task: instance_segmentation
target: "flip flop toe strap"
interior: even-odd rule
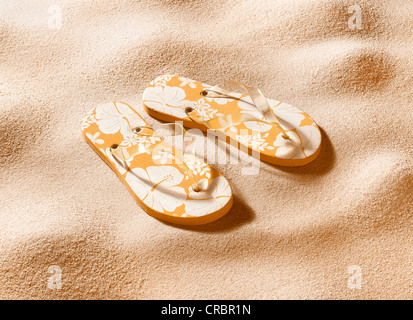
[[[231,127],[236,126],[242,123],[252,121],[259,122],[270,125],[274,125],[274,123],[259,119],[254,116],[250,114],[244,113],[233,113],[218,117],[207,120],[203,120],[199,114],[196,110],[192,109],[193,110],[186,110],[187,116],[192,120],[205,126],[210,129],[215,130],[220,130],[225,132],[227,130]],[[284,139],[289,139],[288,135],[287,135],[283,129],[282,130]],[[280,128],[282,126],[276,126]]]
[[[183,151],[175,150],[175,154],[170,148],[166,148],[161,144],[151,144],[147,147],[139,144],[129,147],[124,147],[117,145],[111,146],[111,154],[116,158],[114,159],[127,170],[129,170],[127,162],[131,160],[135,155],[143,153],[148,153],[156,151],[170,154],[175,159],[175,163],[186,172],[191,183],[191,188],[196,192],[203,191],[193,172],[184,160],[185,155],[188,154],[185,150],[193,141],[193,137],[189,135],[183,127],[178,123],[172,123],[170,124],[162,124],[163,127],[170,126],[174,126],[175,129],[172,135],[183,136]],[[144,127],[139,127],[133,128],[132,132],[136,135],[150,137],[159,137],[149,125]],[[190,155],[195,157],[195,148],[191,147]]]
[[[240,99],[234,96],[234,92],[242,90],[246,92],[250,97],[254,105],[257,109],[263,116],[268,123],[276,126],[282,131],[284,139],[289,139],[288,135],[284,129],[281,125],[277,117],[274,113],[267,100],[262,92],[259,88],[253,87],[231,80],[226,82],[222,85],[204,89],[201,94],[205,97],[214,98],[225,98]]]

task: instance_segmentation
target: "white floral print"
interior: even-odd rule
[[[173,212],[186,201],[187,195],[184,188],[176,186],[185,178],[175,167],[165,165],[163,166],[150,166],[145,170],[141,168],[135,168],[127,173],[125,179],[139,198],[149,207],[159,212]]]
[[[185,107],[191,107],[195,109],[202,120],[206,121],[234,113],[248,114],[258,120],[266,120],[262,113],[258,110],[250,97],[237,92],[231,92],[230,95],[234,96],[234,99],[228,98],[224,96],[198,98],[192,94],[185,98],[181,98],[187,93],[175,94],[180,98],[169,106],[164,100],[170,100],[169,96],[173,96],[172,92],[167,93],[158,89],[158,91],[162,98],[149,99],[144,98],[145,104],[153,104],[148,106],[161,113],[169,114],[181,119],[186,119]],[[303,111],[288,104],[277,100],[267,99],[272,110],[283,128],[294,137],[294,131],[302,146],[302,154],[298,153],[294,153],[293,157],[300,159],[308,157],[312,154],[317,151],[321,142],[321,136],[318,128],[315,124]],[[279,131],[274,129],[274,125],[268,123],[253,121],[244,121],[240,124],[228,123],[228,127],[224,130],[226,134],[233,136],[241,143],[253,149],[269,154],[269,151],[274,150],[273,156],[282,158],[289,157],[291,150],[291,146],[283,145],[279,146],[274,144]],[[172,76],[169,83],[166,83],[165,90],[168,88],[175,90],[184,89],[191,93],[190,88],[195,89],[197,86],[197,82],[180,76]],[[214,88],[207,84],[201,84],[204,89]],[[146,90],[152,90],[157,88],[150,87]],[[259,133],[257,136],[255,132]]]
[[[308,157],[315,153],[318,149],[321,143],[321,133],[314,123],[314,124],[309,126],[305,126],[297,128],[298,134],[300,135],[302,143],[303,151],[304,156]]]
[[[236,139],[242,144],[244,145],[248,145],[250,140],[251,140],[251,135],[236,135]]]
[[[160,76],[154,80],[150,83],[151,85],[164,87],[168,85],[167,84],[171,79],[172,76],[168,75],[162,75],[164,76]]]
[[[194,175],[201,176],[205,175],[208,179],[209,178],[211,177],[211,168],[204,162],[200,159],[199,159],[195,156],[188,154],[184,155],[184,159],[185,163],[193,173]],[[188,179],[188,177],[185,178]]]
[[[175,157],[171,150],[157,150],[153,152],[152,157],[156,164],[160,164],[159,163],[163,165],[168,163],[169,164],[173,163]]]
[[[96,132],[93,136],[91,133],[87,132],[86,135],[92,143],[97,144],[103,144],[104,142],[104,140],[100,139],[97,138],[100,136],[100,132]]]
[[[199,183],[202,191],[199,192],[191,191],[189,195],[189,200],[185,201],[185,208],[188,215],[199,217],[216,211],[223,207],[230,201],[232,193],[231,188],[228,182],[224,177],[220,176],[212,180],[208,183],[207,179],[202,179]]]
[[[114,134],[120,131],[124,135],[128,134],[134,127],[141,126],[145,124],[139,115],[132,110],[128,105],[118,102],[113,102],[98,106],[96,109],[96,121],[98,125],[101,132],[105,134]]]
[[[145,148],[147,148],[151,145],[156,143],[157,142],[161,141],[161,138],[156,136],[145,136],[137,134],[131,132],[128,134],[124,135],[124,139],[121,143],[120,146],[124,147],[128,147],[133,146],[139,144],[143,144]]]
[[[269,124],[259,121],[248,121],[244,122],[245,127],[246,127],[251,130],[256,131],[263,133],[270,131],[273,126],[274,125]]]
[[[237,135],[235,136],[236,138],[240,143],[248,146],[255,150],[264,151],[267,149],[269,150],[273,150],[274,148],[275,147],[269,145],[268,141],[264,138],[268,138],[268,133],[263,134],[259,133],[251,135]]]
[[[273,144],[276,147],[278,147],[276,151],[276,157],[284,159],[300,159],[305,157],[302,151],[301,139],[295,132],[291,131],[292,132],[288,132],[289,139],[285,139],[281,133],[277,137]]]
[[[319,130],[315,126],[315,125],[298,127],[299,135],[295,131],[290,131],[287,133],[290,139],[283,139],[281,132],[277,137],[273,144],[275,148],[277,146],[276,155],[277,157],[285,159],[302,159],[306,157],[310,156],[316,152],[320,144],[321,140],[321,135]]]
[[[228,182],[221,176],[226,183],[228,188],[222,187],[217,188],[224,191],[222,197],[216,191],[211,194],[211,190],[217,189],[214,183],[214,189],[210,189],[208,182],[211,178],[213,169],[199,159],[194,159],[185,155],[184,161],[196,177],[197,181],[201,178],[205,178],[202,184],[205,190],[198,193],[190,199],[189,194],[194,192],[187,172],[182,164],[174,161],[175,157],[172,152],[164,149],[169,147],[157,134],[148,136],[134,133],[132,128],[148,126],[144,120],[127,104],[119,102],[112,102],[97,107],[85,116],[81,123],[82,129],[86,139],[98,148],[100,156],[105,159],[137,197],[145,204],[144,209],[149,208],[155,212],[164,213],[166,221],[170,221],[166,216],[189,217],[206,215],[221,209],[220,202],[224,206],[231,199],[232,195]],[[180,87],[173,91],[160,85],[156,89],[155,94],[161,92],[165,96],[161,99],[169,105],[184,103],[185,94]],[[187,208],[193,208],[193,215],[185,209],[185,205],[188,200],[201,201],[202,205],[198,209],[196,203],[190,203]],[[112,153],[114,144],[118,144],[123,150],[121,159]],[[205,193],[201,200],[196,197]],[[128,160],[123,162],[124,155]],[[139,158],[133,157],[140,153]],[[168,164],[171,159],[173,164]],[[212,115],[216,114],[212,109]],[[92,122],[97,124],[91,126]],[[191,86],[188,82],[187,86]]]
[[[206,103],[204,99],[199,99],[198,101],[194,102],[191,106],[192,108],[196,110],[200,117],[205,121],[207,121],[217,117],[223,116],[223,114],[219,113],[218,110],[217,110],[212,107],[207,103]]]
[[[259,111],[255,105],[252,100],[249,96],[246,97],[244,97],[238,101],[238,107],[243,110],[241,110],[240,113],[244,113],[249,114],[260,120],[264,120],[263,114]]]
[[[181,88],[177,87],[170,87],[168,86],[164,88],[162,87],[150,87],[146,88],[143,95],[143,99],[148,107],[157,111],[161,112],[181,118],[184,118],[186,115],[185,110],[184,99],[186,95],[185,91]]]
[[[234,133],[237,133],[238,132],[238,128],[233,125],[231,125],[225,130],[228,130]]]
[[[192,88],[196,88],[196,84],[195,81],[187,78],[181,77],[179,77],[179,79],[181,82],[180,86],[183,87],[187,85],[188,85]]]
[[[226,98],[224,95],[221,99],[221,97],[214,98],[208,97],[203,98],[209,102],[214,102],[220,105],[224,105],[228,103],[229,101],[233,101],[234,99],[238,99],[243,95],[239,93],[236,93],[232,92],[230,96],[234,98]],[[207,88],[212,88],[210,87],[209,87]]]
[[[286,130],[291,130],[297,127],[301,124],[301,121],[305,119],[305,117],[300,109],[294,107],[288,104],[277,100],[267,99],[267,100],[275,115],[279,121],[282,127]],[[242,109],[241,113],[247,113],[252,115],[258,119],[265,120],[262,114],[255,106],[250,97],[246,97],[238,101],[238,107]]]
[[[81,129],[84,130],[88,128],[92,123],[96,122],[95,113],[94,115],[93,111],[88,113],[87,113],[83,119],[82,118],[81,125]]]
[[[300,126],[301,122],[305,119],[305,116],[303,115],[301,110],[286,103],[278,101],[272,100],[268,100],[271,107],[274,113],[279,121],[281,126],[286,130],[291,130]]]

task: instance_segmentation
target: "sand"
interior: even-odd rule
[[[231,1],[171,0],[115,1],[103,0],[39,1],[19,0],[0,3],[0,299],[413,299],[412,175],[413,39],[413,6],[411,0],[356,1],[362,10],[362,30],[348,29],[350,0],[247,0]],[[176,74],[217,85],[228,78],[260,87],[268,97],[285,101],[309,113],[323,130],[322,151],[318,159],[303,168],[284,168],[262,163],[258,175],[243,175],[241,165],[212,164],[230,180],[235,196],[233,209],[223,218],[205,226],[182,227],[165,224],[147,215],[137,204],[117,177],[83,140],[79,126],[82,116],[96,105],[115,99],[133,105],[149,124],[157,124],[143,110],[141,94],[148,83],[160,74]],[[51,265],[61,269],[61,288],[50,286]],[[53,20],[53,4],[62,11],[61,29]]]

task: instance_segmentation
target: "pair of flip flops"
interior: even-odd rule
[[[174,133],[182,138],[182,152],[170,145],[128,104],[116,101],[101,105],[89,112],[83,119],[81,123],[82,134],[88,143],[119,177],[142,208],[153,217],[167,222],[186,225],[195,225],[208,223],[218,219],[226,214],[232,206],[233,198],[231,187],[225,176],[196,156],[195,152],[187,152],[188,143],[187,134],[183,127],[195,128],[212,133],[244,150],[263,161],[282,166],[302,166],[314,160],[320,152],[321,134],[317,125],[305,112],[281,101],[266,99],[259,89],[231,81],[216,87],[178,76],[163,75],[153,80],[143,93],[144,108],[149,115],[164,122],[168,122]]]

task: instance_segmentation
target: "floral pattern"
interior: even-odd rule
[[[185,176],[176,168],[172,166],[150,166],[145,169],[139,168],[135,168],[127,173],[125,179],[139,198],[147,205],[157,211],[162,212],[166,211],[170,212],[174,212],[176,208],[182,205],[186,199],[187,195],[184,188],[178,186]]]
[[[204,99],[209,102],[213,102],[219,105],[225,105],[232,101],[234,100],[229,98],[223,97],[219,97],[213,98],[209,97],[205,97]],[[242,97],[242,94],[234,92],[232,92],[230,97],[235,97],[233,98],[238,99]],[[204,84],[203,87],[206,88],[212,88],[212,86]]]
[[[279,157],[291,159],[302,159],[308,156],[305,153],[307,149],[311,149],[320,144],[321,140],[321,135],[319,130],[313,125],[311,126],[306,126],[298,128],[299,134],[293,131],[289,133],[290,139],[291,140],[287,140],[282,137],[282,134],[278,135],[276,140],[274,142],[274,146],[278,146],[277,151],[277,156]],[[313,144],[316,146],[309,146],[309,144]]]
[[[292,130],[300,126],[302,121],[306,118],[301,110],[286,103],[274,100],[270,100],[269,103],[273,111],[280,123],[282,127],[286,130]]]
[[[190,199],[185,202],[185,208],[195,216],[200,216],[205,211],[215,211],[225,205],[231,197],[232,192],[230,186],[228,182],[225,178],[221,176],[214,179],[210,182],[207,190],[199,192],[190,191]],[[200,183],[201,186],[205,186],[208,180],[204,179]]]
[[[101,139],[98,139],[99,135],[100,137],[100,132],[96,132],[93,136],[90,132],[86,133],[86,135],[92,143],[97,144],[102,144],[105,142]]]
[[[304,159],[316,154],[319,150],[321,142],[321,132],[310,116],[301,110],[286,103],[277,100],[267,99],[269,104],[284,130],[291,139],[285,140],[280,134],[281,130],[275,125],[258,121],[248,121],[228,123],[226,127],[216,130],[221,130],[228,136],[236,140],[250,149],[257,150],[268,158],[281,159]],[[196,110],[200,118],[204,121],[233,114],[248,114],[259,120],[265,120],[262,114],[255,106],[249,96],[236,93],[231,93],[235,98],[214,98],[202,97],[201,92],[206,88],[211,88],[209,84],[205,84],[178,76],[171,76],[164,89],[159,88],[151,84],[144,92],[143,103],[151,110],[173,116],[178,121],[191,121],[184,111],[186,107],[190,106]]]
[[[162,140],[160,137],[154,136],[144,136],[136,134],[132,132],[124,135],[124,139],[120,144],[120,146],[125,147],[130,147],[135,145],[142,144],[145,148],[149,148],[152,145]]]
[[[257,121],[246,121],[248,122],[244,122],[245,127],[253,131],[257,131],[263,133],[270,131],[272,129],[272,125],[263,122]]]
[[[184,100],[186,96],[184,89],[177,87],[171,87],[169,86],[165,87],[157,86],[153,86],[155,87],[150,87],[145,90],[143,96],[146,105],[151,108],[160,112],[166,113],[166,114],[178,117],[185,117],[186,115],[185,110],[184,112],[186,106]]]
[[[237,105],[240,110],[239,112],[253,115],[254,117],[258,119],[263,120],[264,118],[262,114],[255,106],[252,100],[249,96],[244,97],[244,98],[237,101]]]
[[[88,112],[84,117],[81,122],[81,128],[82,130],[86,129],[92,124],[96,122],[95,113],[91,112]]]
[[[180,86],[182,87],[186,87],[184,86],[188,85],[192,88],[196,88],[196,82],[190,79],[182,77],[179,78],[179,79],[181,82]]]
[[[154,152],[152,154],[152,159],[153,159],[155,163],[164,165],[165,164],[169,164],[174,162],[175,158],[175,157],[172,150],[154,150]]]
[[[272,150],[274,149],[274,147],[269,145],[268,141],[265,139],[268,137],[268,133],[266,134],[256,133],[258,134],[250,135],[236,135],[236,139],[243,144],[250,147],[255,150],[259,151]]]
[[[193,173],[194,175],[199,176],[204,176],[208,178],[211,178],[211,167],[204,162],[200,159],[193,155],[185,154],[184,156],[184,160],[186,164],[190,169]]]
[[[184,154],[184,161],[191,170],[203,188],[201,192],[194,192],[187,172],[181,165],[175,161],[175,150],[155,134],[148,136],[134,133],[133,128],[149,125],[128,105],[121,102],[112,102],[97,107],[87,114],[81,122],[81,128],[85,138],[110,165],[139,200],[143,204],[151,210],[166,217],[195,218],[213,216],[218,210],[228,210],[227,205],[232,199],[231,189],[227,180],[217,171],[201,160],[188,154]],[[157,85],[155,94],[161,93],[167,95],[161,98],[172,106],[178,104],[184,97],[181,91]],[[113,145],[119,145],[129,156],[125,162],[112,154]]]
[[[123,134],[129,134],[134,127],[141,126],[145,124],[140,116],[123,103],[114,102],[98,106],[95,113],[96,122],[98,126],[100,131],[105,134],[114,134],[120,132]]]
[[[223,114],[218,112],[218,110],[213,108],[207,103],[206,103],[204,99],[199,99],[198,101],[194,102],[193,103],[191,107],[195,109],[202,118],[205,121],[218,117],[223,116]]]
[[[151,85],[158,87],[158,86],[163,87],[167,86],[167,84],[171,79],[172,76],[168,75],[164,75],[157,78],[151,82]]]

